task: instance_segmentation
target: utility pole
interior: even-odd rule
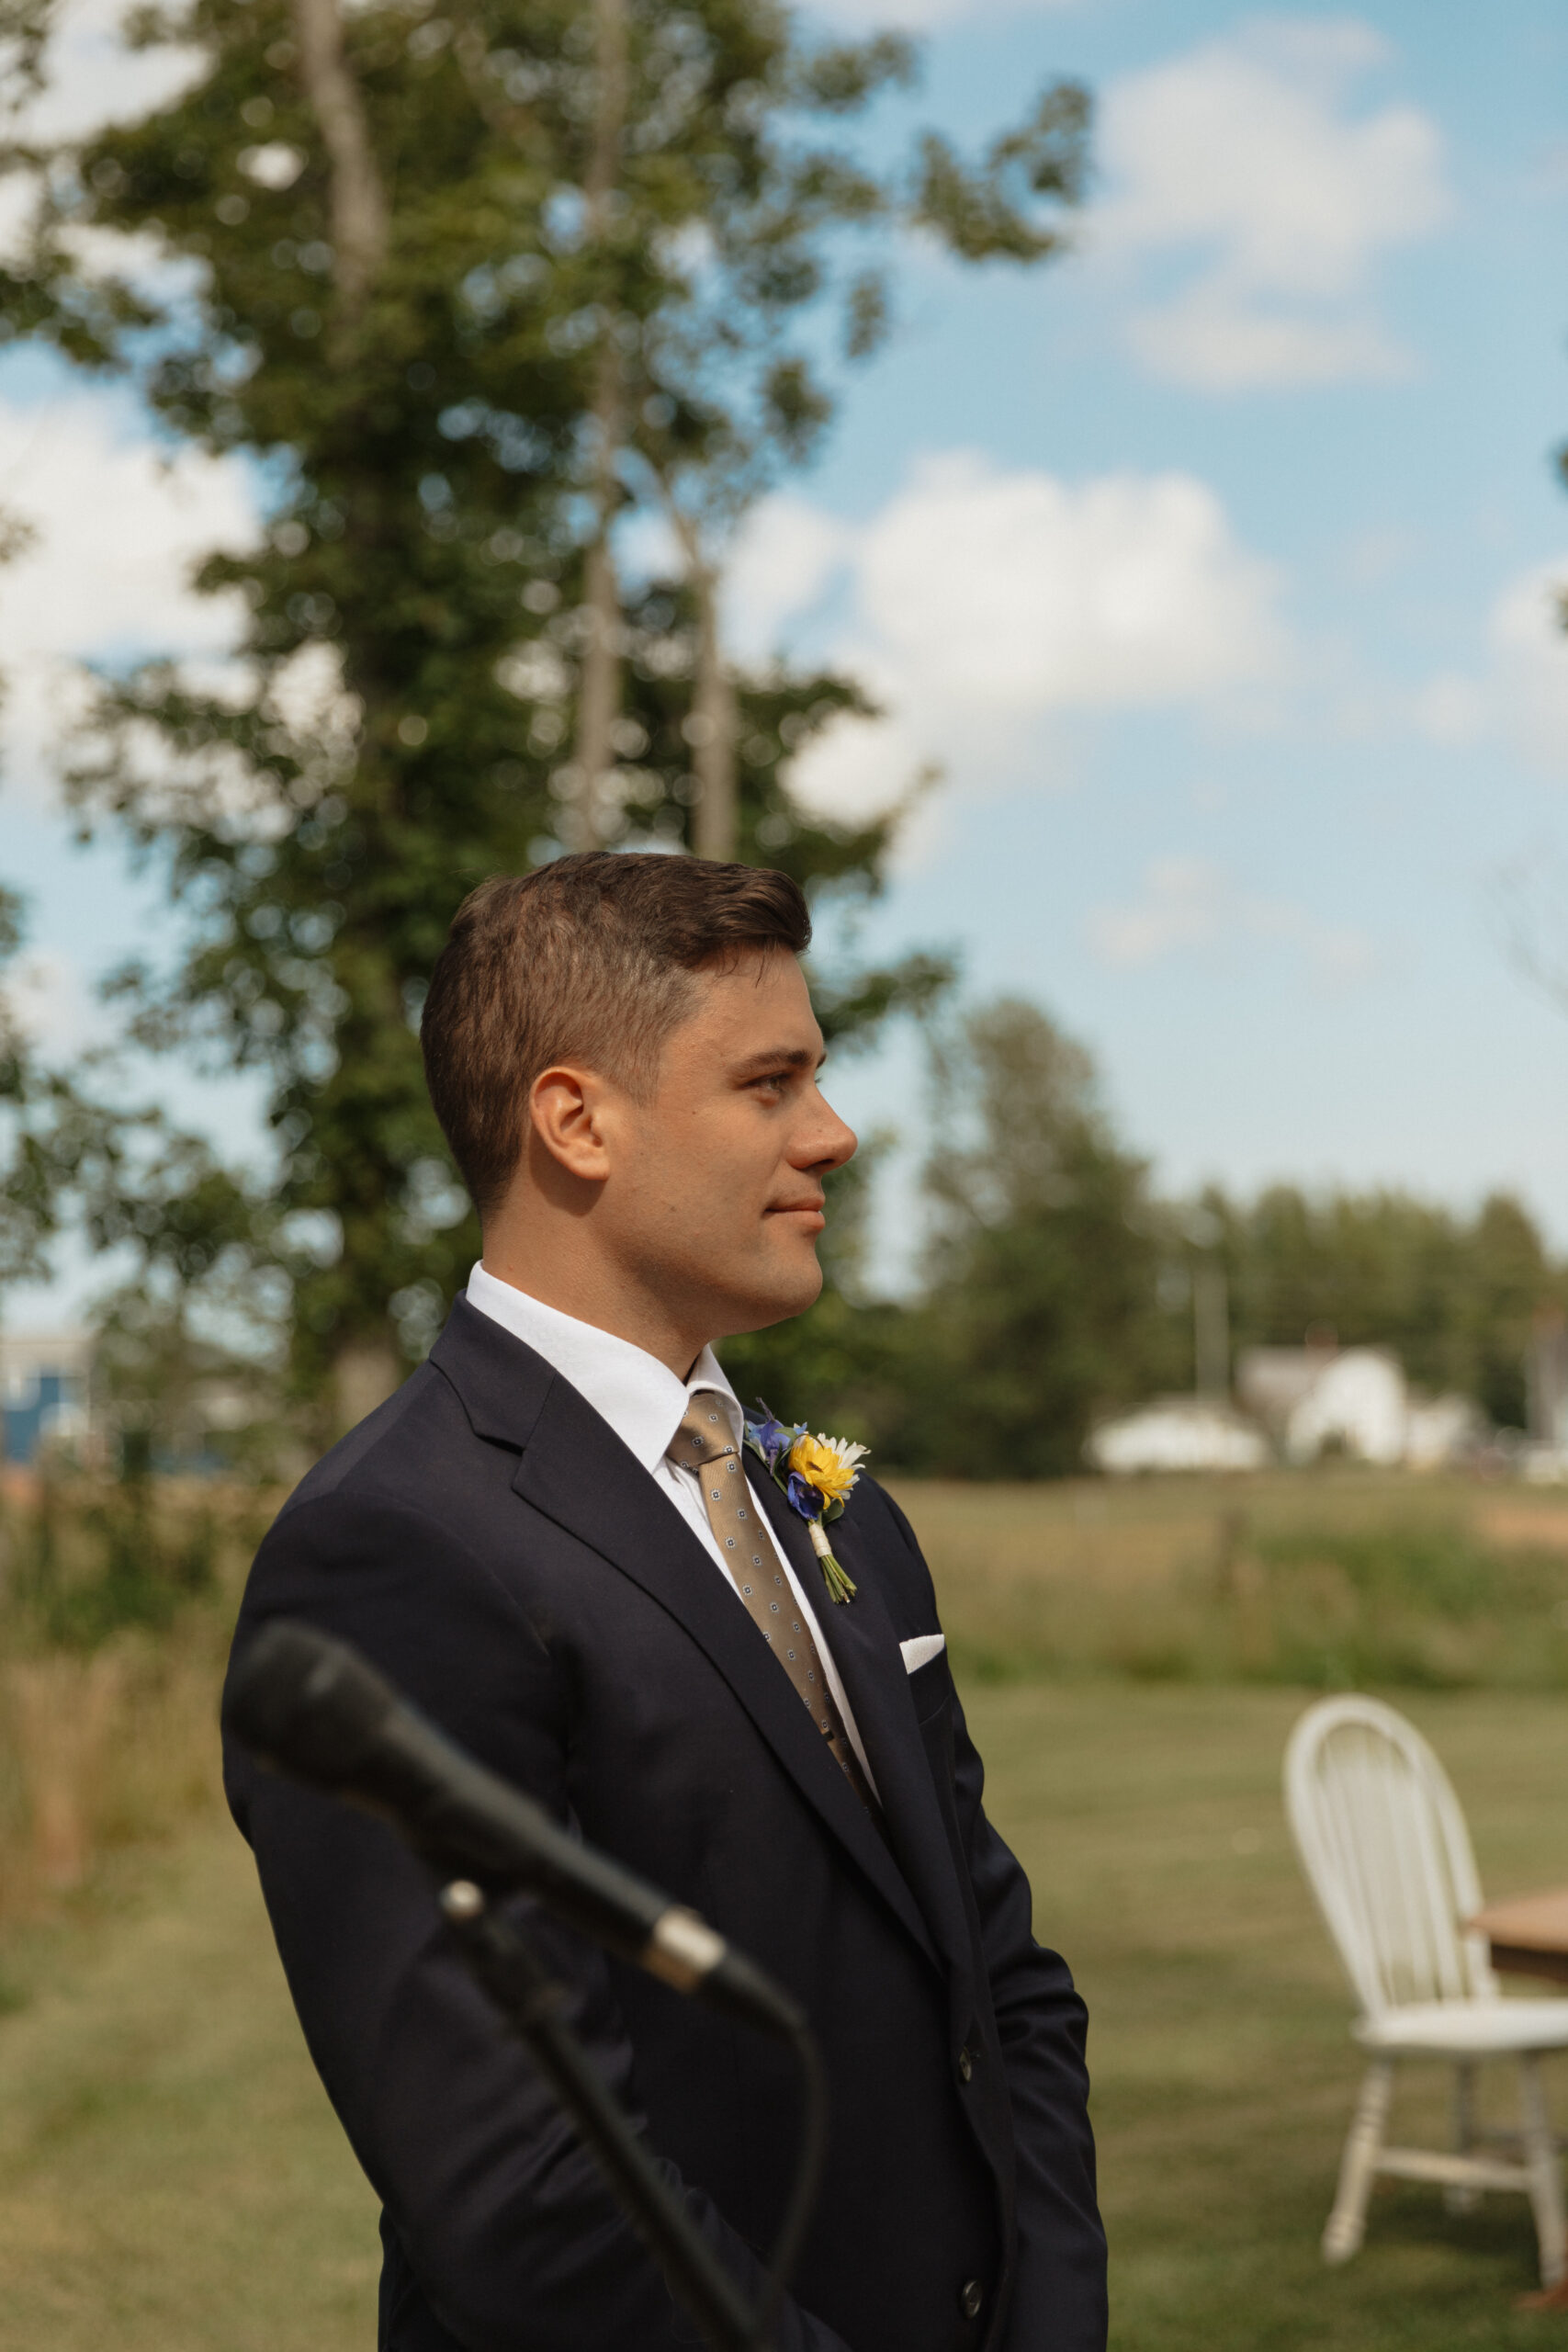
[[[1192,1290],[1194,1327],[1195,1388],[1200,1396],[1219,1398],[1228,1397],[1230,1388],[1230,1339],[1228,1307],[1228,1284],[1224,1266],[1216,1257],[1199,1260],[1193,1270]]]
[[[1224,1230],[1219,1216],[1200,1204],[1190,1210],[1186,1220],[1186,1238],[1195,1252],[1191,1278],[1194,1332],[1194,1388],[1198,1396],[1224,1399],[1230,1395],[1230,1340],[1227,1274],[1220,1250]]]

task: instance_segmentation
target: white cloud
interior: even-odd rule
[[[1100,962],[1112,967],[1134,968],[1150,966],[1180,953],[1243,943],[1286,945],[1301,952],[1316,979],[1330,986],[1348,986],[1366,978],[1376,965],[1371,944],[1359,932],[1324,924],[1292,904],[1243,892],[1220,865],[1201,857],[1175,856],[1155,861],[1145,869],[1141,896],[1131,904],[1097,910],[1089,922],[1090,949]]]
[[[805,806],[848,822],[863,822],[885,813],[922,780],[939,772],[941,763],[922,750],[919,737],[897,717],[870,719],[847,715],[834,720],[793,763],[790,778],[793,791]]]
[[[1185,256],[1195,267],[1175,294],[1134,311],[1129,332],[1135,353],[1155,374],[1211,390],[1372,378],[1406,371],[1412,360],[1382,325],[1371,301],[1374,266],[1382,255],[1433,231],[1450,211],[1438,129],[1419,107],[1397,104],[1353,115],[1348,98],[1352,81],[1387,55],[1382,38],[1357,19],[1261,19],[1172,62],[1111,83],[1101,106],[1099,153],[1113,191],[1096,217],[1100,249],[1139,262]]]
[[[1533,568],[1506,587],[1495,605],[1489,634],[1493,661],[1492,698],[1500,725],[1532,764],[1568,778],[1568,636],[1563,628],[1563,601],[1568,593],[1568,557]]]
[[[1024,15],[1058,14],[1076,5],[1076,0],[837,0],[831,9],[820,6],[815,12],[837,36],[886,28],[919,34],[963,22],[991,22]]]
[[[1534,566],[1502,585],[1474,638],[1475,661],[1472,669],[1448,668],[1433,673],[1415,687],[1354,672],[1341,678],[1327,706],[1338,734],[1361,740],[1414,735],[1440,751],[1463,751],[1483,742],[1508,748],[1533,768],[1568,782],[1568,632],[1563,624],[1568,594],[1567,554]]]
[[[0,570],[0,653],[7,695],[0,721],[5,781],[39,797],[46,793],[51,743],[81,693],[74,664],[85,659],[121,661],[159,652],[219,656],[235,640],[239,607],[230,597],[198,598],[187,585],[194,560],[216,545],[241,547],[254,538],[254,510],[243,471],[187,449],[166,460],[116,397],[82,393],[23,408],[0,402],[0,504],[34,527],[34,543],[19,559]]]
[[[1459,673],[1438,673],[1425,683],[1414,697],[1412,715],[1416,732],[1440,748],[1463,748],[1478,741],[1485,733],[1488,715],[1485,692],[1473,679]]]
[[[40,145],[84,140],[117,122],[130,121],[175,97],[202,72],[206,60],[199,47],[160,43],[135,51],[122,38],[130,10],[125,0],[60,0],[46,49],[40,94],[6,120],[8,131],[19,141]],[[79,264],[91,272],[112,269],[156,295],[175,291],[201,274],[190,262],[169,264],[153,240],[89,230],[75,233],[67,240]],[[12,257],[24,248],[39,192],[36,174],[17,169],[0,180],[0,253]]]
[[[725,633],[742,659],[764,661],[775,651],[781,631],[792,616],[813,605],[852,544],[850,527],[800,498],[782,493],[751,511],[739,535],[724,580]]]
[[[1341,545],[1340,560],[1346,579],[1356,587],[1378,586],[1411,568],[1422,556],[1426,544],[1423,535],[1406,526],[1388,525],[1350,531]]]
[[[5,993],[6,1007],[33,1048],[46,1060],[57,1062],[107,1038],[109,1025],[82,968],[71,959],[51,951],[35,951],[22,956],[6,976]]]
[[[1409,372],[1408,357],[1372,320],[1336,321],[1268,312],[1238,299],[1235,288],[1211,281],[1164,307],[1134,317],[1127,331],[1132,350],[1151,374],[1206,390],[1229,390],[1250,387],[1333,383],[1393,377]]]
[[[871,670],[906,692],[970,712],[1019,713],[1199,701],[1276,667],[1280,648],[1273,610],[1276,574],[1235,542],[1215,493],[1190,474],[1111,475],[1074,487],[1038,470],[1004,472],[980,455],[963,453],[921,460],[911,481],[859,536],[854,558],[859,613]]]
[[[773,648],[791,622],[817,608],[814,650],[847,665],[891,715],[886,721],[841,720],[796,762],[794,783],[812,806],[858,816],[887,803],[932,761],[970,790],[1015,779],[1021,761],[1037,775],[1050,751],[1040,742],[1040,723],[1059,715],[1147,705],[1227,706],[1285,668],[1288,646],[1276,613],[1279,575],[1237,542],[1220,503],[1207,485],[1187,474],[1104,476],[1076,486],[1032,469],[1005,471],[979,455],[960,453],[922,459],[905,488],[864,523],[838,522],[793,499],[771,501],[754,515],[743,545],[732,599],[752,655]]]
[[[112,122],[129,120],[175,96],[203,68],[202,51],[160,43],[150,49],[133,51],[123,40],[122,28],[130,11],[125,0],[67,0],[59,9],[47,54],[43,94],[19,118],[19,136],[40,142],[85,138]]]

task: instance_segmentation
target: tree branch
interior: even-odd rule
[[[603,842],[603,786],[614,762],[611,738],[620,697],[620,599],[610,536],[618,504],[618,465],[624,403],[620,356],[608,305],[604,310],[592,406],[594,535],[586,558],[586,635],[580,676],[575,761],[578,771],[576,847],[597,847]],[[592,144],[584,182],[589,242],[599,245],[606,238],[623,144],[628,99],[628,55],[625,0],[594,0],[595,107]]]
[[[694,752],[693,767],[699,792],[693,816],[693,850],[698,857],[724,862],[736,858],[739,838],[736,746],[739,710],[733,684],[723,658],[718,609],[718,573],[703,548],[699,526],[680,504],[661,472],[659,483],[684,555],[687,577],[698,609],[693,702],[687,730]]]
[[[351,318],[358,311],[385,259],[389,236],[389,212],[360,93],[344,59],[339,0],[293,0],[302,84],[321,136],[330,164],[330,200],[335,281],[344,313]]]

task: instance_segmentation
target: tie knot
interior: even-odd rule
[[[698,1392],[689,1402],[679,1427],[666,1450],[668,1456],[681,1467],[691,1469],[737,1453],[729,1420],[719,1397],[710,1392]]]

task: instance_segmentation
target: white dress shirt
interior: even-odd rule
[[[742,1446],[745,1416],[711,1349],[705,1347],[685,1382],[651,1354],[616,1335],[574,1318],[492,1275],[480,1263],[473,1266],[466,1290],[469,1304],[516,1336],[551,1364],[605,1421],[678,1510],[705,1549],[741,1609],[745,1608],[713,1533],[694,1473],[673,1463],[666,1452],[696,1390],[714,1392],[721,1401],[736,1446]],[[787,1556],[779,1550],[764,1515],[760,1521],[807,1622],[849,1738],[874,1792],[874,1780],[836,1666],[810,1600]]]

